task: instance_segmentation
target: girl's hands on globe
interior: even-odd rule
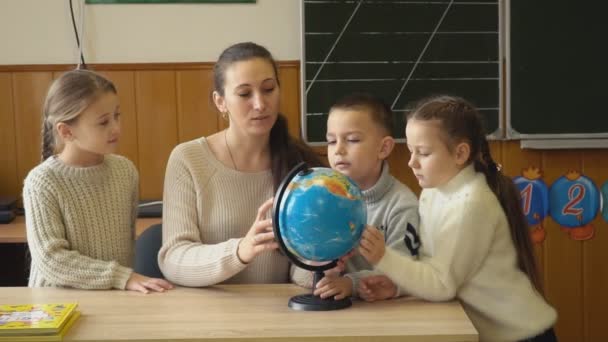
[[[376,276],[371,276],[360,279],[357,289],[358,294],[360,298],[368,302],[387,299],[394,298],[397,293],[397,287],[387,276],[383,275],[374,275]]]
[[[334,297],[334,299],[339,300],[348,297],[352,295],[352,280],[347,277],[331,275],[329,276],[326,275],[317,283],[315,288],[313,294],[321,297],[322,298]]]
[[[381,260],[385,253],[385,242],[383,233],[375,227],[367,225],[362,235],[358,250],[359,252],[370,264],[375,265]]]
[[[245,264],[250,263],[258,254],[278,248],[278,244],[274,239],[272,219],[265,219],[268,211],[272,208],[273,202],[273,198],[270,198],[259,207],[256,219],[244,238],[240,240],[237,250],[237,257]]]

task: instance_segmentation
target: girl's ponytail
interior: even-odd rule
[[[532,246],[529,227],[522,209],[521,198],[519,191],[511,179],[500,172],[500,168],[495,162],[491,156],[488,143],[485,135],[481,135],[481,152],[479,158],[475,161],[477,170],[478,165],[484,165],[478,171],[484,172],[488,184],[498,199],[504,211],[509,224],[510,234],[517,251],[518,266],[528,277],[538,291],[543,294],[543,288]]]
[[[42,161],[46,160],[54,154],[55,148],[53,129],[54,129],[51,123],[43,117],[42,134]]]

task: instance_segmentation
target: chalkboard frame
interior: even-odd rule
[[[511,125],[512,117],[512,106],[511,101],[512,97],[511,84],[512,79],[511,74],[513,68],[511,58],[511,0],[501,0],[504,4],[505,21],[504,32],[505,40],[504,44],[505,48],[505,62],[506,72],[505,79],[506,83],[505,96],[505,115],[506,127],[505,138],[509,140],[549,140],[542,144],[543,148],[557,148],[561,149],[566,148],[605,148],[607,143],[603,138],[608,138],[608,128],[606,133],[560,133],[556,134],[538,133],[520,133]],[[530,142],[528,148],[534,148],[537,144]],[[554,140],[556,147],[551,147],[553,145],[550,140]],[[572,144],[568,144],[568,140],[572,140]],[[581,142],[584,138],[585,142]]]
[[[505,123],[506,119],[505,106],[505,60],[505,0],[498,0],[498,75],[499,79],[498,84],[498,124],[496,130],[487,135],[487,140],[503,140],[507,138]],[[305,37],[306,33],[305,28],[305,0],[299,0],[300,4],[300,45],[301,49],[300,70],[300,90],[301,112],[300,121],[301,119],[301,139],[311,146],[326,146],[327,142],[309,141],[308,136],[307,110],[306,107],[307,103],[306,90],[306,42]],[[406,143],[406,138],[398,138],[394,140],[398,143]]]

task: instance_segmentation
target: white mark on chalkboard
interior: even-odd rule
[[[496,111],[500,109],[497,107],[477,107],[475,108],[479,111],[487,111],[494,110]],[[391,111],[396,112],[410,112],[413,110],[411,109],[394,109]]]
[[[354,34],[365,35],[425,35],[433,33],[429,31],[393,32],[386,32],[378,31],[376,32],[357,32]],[[434,33],[437,35],[464,35],[487,34],[498,34],[498,31],[441,31]],[[337,34],[337,32],[306,32],[305,35],[333,35]]]
[[[476,78],[472,77],[436,77],[432,78],[431,77],[427,78],[410,78],[409,81],[490,81],[500,80],[498,77],[480,77]],[[396,81],[402,81],[406,79],[402,78],[356,78],[358,79],[352,78],[354,79],[319,79],[315,82],[373,82]]]
[[[329,61],[325,62],[319,61],[307,61],[306,64],[413,64],[417,61],[398,61],[392,60],[394,61]],[[497,64],[500,62],[497,60],[486,60],[482,61],[419,61],[418,64]]]
[[[447,14],[450,8],[454,1],[455,0],[451,0],[449,4],[446,7],[442,15],[426,43],[418,57],[416,62],[410,71],[406,80],[403,84],[391,106],[391,109],[394,108],[399,98],[402,94],[409,81],[417,67],[419,63],[435,35]]]
[[[337,45],[342,36],[346,30],[348,26],[360,7],[364,0],[360,0],[347,21],[344,26],[324,60],[324,62],[326,62]],[[307,95],[309,91],[318,76],[323,68],[324,64],[323,62],[319,68],[316,73],[306,90]]]

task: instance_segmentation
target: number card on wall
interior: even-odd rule
[[[599,190],[592,180],[576,171],[569,171],[553,183],[550,189],[550,215],[556,222],[562,226],[572,239],[577,240],[586,240],[592,238],[594,233],[594,228],[590,223],[597,216],[600,206],[600,195]]]
[[[548,188],[545,182],[541,179],[542,173],[538,168],[530,167],[522,171],[522,176],[518,176],[513,179],[520,192],[523,212],[527,220],[528,224],[532,229],[531,234],[532,241],[537,244],[543,243],[546,235],[546,232],[543,226],[543,221],[549,211],[549,203]]]

